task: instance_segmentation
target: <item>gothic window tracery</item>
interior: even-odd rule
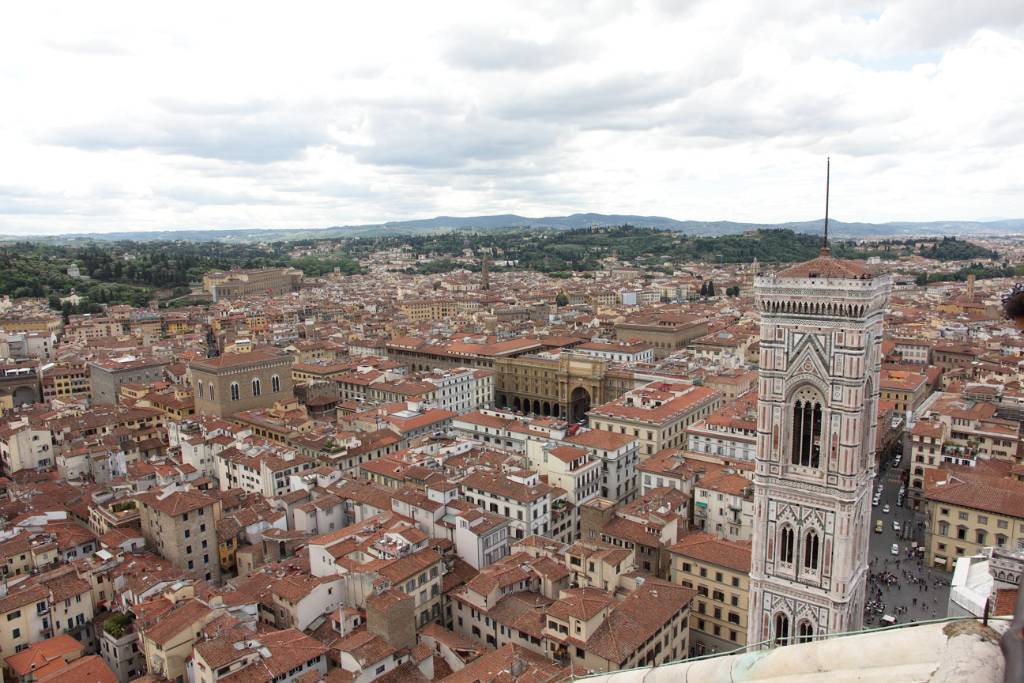
[[[780,612],[775,616],[775,624],[774,643],[777,645],[784,645],[788,643],[789,637],[789,619],[787,615]]]
[[[803,565],[805,570],[817,571],[819,564],[819,557],[820,553],[819,542],[819,536],[815,530],[811,530],[804,536],[804,558]]]
[[[780,551],[779,557],[781,562],[792,564],[793,560],[794,552],[794,529],[788,525],[783,527],[780,536],[780,541],[779,545]]]
[[[820,467],[821,442],[824,401],[818,392],[808,387],[800,390],[794,395],[792,410],[792,423],[791,460],[792,464],[807,467]]]

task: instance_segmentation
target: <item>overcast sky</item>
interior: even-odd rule
[[[903,2],[796,0],[640,2],[377,2],[360,3],[86,2],[7,4],[0,30],[0,234],[30,234],[138,229],[273,227],[321,227],[443,215],[514,213],[537,216],[585,211],[663,215],[683,219],[777,222],[822,216],[825,156],[832,155],[832,217],[871,221],[1024,218],[1024,0],[910,0]]]

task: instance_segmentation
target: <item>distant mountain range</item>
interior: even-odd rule
[[[682,221],[666,217],[612,214],[578,213],[573,215],[533,218],[510,214],[468,217],[441,216],[427,219],[387,222],[382,224],[289,229],[258,229],[135,231],[104,233],[85,233],[38,237],[1,236],[2,240],[26,240],[60,242],[87,240],[109,241],[120,240],[153,241],[157,240],[265,242],[287,240],[441,233],[456,230],[545,229],[563,230],[627,224],[709,236],[736,234],[759,229],[787,229],[803,233],[821,233],[824,220],[778,223],[747,223],[727,221]],[[838,237],[853,238],[915,237],[949,235],[964,237],[975,236],[997,236],[1024,232],[1024,218],[993,221],[949,221],[876,223],[829,221],[830,232]]]

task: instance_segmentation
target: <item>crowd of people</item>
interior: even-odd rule
[[[865,618],[867,623],[874,623],[875,618],[886,614],[894,617],[905,616],[913,608],[929,618],[937,618],[945,616],[945,604],[940,604],[940,595],[935,593],[935,589],[949,585],[948,579],[934,576],[932,570],[928,569],[925,576],[920,576],[922,568],[920,557],[909,554],[907,558],[883,558],[877,570],[875,558],[871,560],[869,565],[868,588],[869,599],[865,606]],[[885,599],[886,594],[901,593],[905,590],[921,594],[912,596],[910,605],[896,605],[888,609]],[[909,622],[915,622],[918,617],[911,617]]]

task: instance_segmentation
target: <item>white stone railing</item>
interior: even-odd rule
[[[999,631],[1008,628],[1008,619],[991,619],[988,627],[972,618],[901,625],[835,636],[811,642],[770,649],[717,655],[646,667],[577,678],[598,683],[723,683],[730,682],[841,683],[847,681],[882,683],[918,683],[925,681],[948,683],[998,683],[1004,680],[1004,660],[999,647]],[[1017,679],[1007,679],[1007,683],[1017,683]]]

